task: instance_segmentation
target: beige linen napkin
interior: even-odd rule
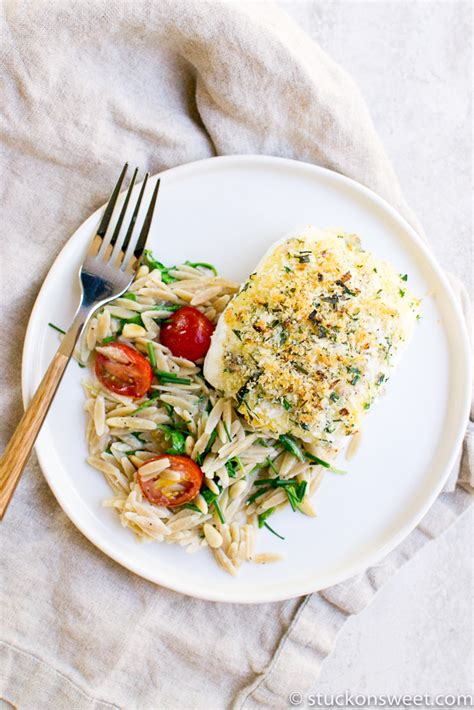
[[[278,9],[267,3],[147,2],[8,0],[2,5],[2,60],[1,119],[3,237],[1,241],[3,443],[20,415],[20,358],[27,319],[38,290],[54,258],[72,232],[90,212],[104,202],[120,166],[127,159],[153,172],[217,153],[264,153],[295,158],[332,168],[366,184],[393,204],[421,232],[420,226],[406,206],[396,178],[372,126],[368,113],[354,82]],[[86,710],[120,707],[132,710],[287,707],[288,692],[311,687],[345,620],[368,605],[379,587],[426,542],[443,532],[468,505],[468,493],[459,486],[454,490],[458,469],[453,474],[451,492],[442,494],[418,528],[380,564],[340,585],[302,599],[254,606],[215,604],[189,598],[143,581],[106,558],[73,527],[52,497],[33,457],[0,530],[0,696],[24,710],[43,708]],[[468,482],[468,456],[464,457],[462,476]]]

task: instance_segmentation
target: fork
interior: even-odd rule
[[[126,233],[122,228],[138,172],[135,168],[113,233],[109,227],[129,164],[125,164],[107,205],[79,273],[81,288],[81,301],[74,318],[32,399],[0,459],[0,521],[4,515],[59,385],[75,347],[93,313],[98,309],[125,292],[132,282],[141,260],[152,220],[160,183],[157,179],[139,237],[135,235],[135,227],[149,175],[145,175]]]

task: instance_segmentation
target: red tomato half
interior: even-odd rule
[[[168,454],[149,459],[137,470],[137,478],[141,489],[144,495],[150,502],[160,506],[173,507],[182,505],[194,499],[199,492],[202,482],[203,475],[201,470],[193,460],[186,456]],[[165,458],[170,460],[170,468],[166,469],[157,476],[143,480],[139,470],[152,461],[160,460]],[[180,480],[169,480],[165,477],[168,470],[180,474]]]
[[[144,396],[150,387],[154,375],[150,364],[146,358],[136,350],[124,344],[118,342],[114,342],[107,346],[118,351],[116,360],[112,356],[112,351],[110,356],[98,352],[95,365],[96,376],[103,385],[115,393],[136,398],[140,398]]]
[[[170,349],[173,355],[186,358],[187,360],[195,361],[205,356],[210,346],[211,336],[214,330],[214,326],[210,320],[197,309],[193,307],[185,306],[174,312],[167,323],[162,327],[160,337],[161,343]]]

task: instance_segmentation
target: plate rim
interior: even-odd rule
[[[76,516],[74,506],[62,492],[48,472],[48,452],[37,442],[35,450],[42,473],[50,489],[63,511],[75,527],[97,548],[120,565],[142,578],[169,589],[199,599],[228,603],[265,603],[284,600],[313,593],[342,582],[376,564],[410,534],[437,499],[452,469],[461,446],[469,415],[472,374],[469,363],[470,347],[466,323],[459,303],[444,271],[437,261],[428,244],[396,209],[374,191],[359,182],[340,173],[318,165],[293,159],[259,154],[237,154],[212,157],[194,161],[166,169],[152,176],[151,180],[207,168],[218,163],[231,165],[258,163],[294,167],[326,176],[351,188],[388,213],[418,247],[440,281],[455,317],[454,327],[460,337],[457,344],[458,354],[464,366],[462,374],[458,374],[466,383],[464,400],[459,406],[459,424],[446,465],[437,483],[409,517],[408,521],[375,552],[362,551],[354,563],[344,567],[344,572],[326,573],[327,583],[322,574],[323,583],[311,582],[289,584],[289,590],[258,593],[242,593],[237,590],[223,590],[216,592],[211,589],[195,591],[185,584],[174,582],[170,583],[154,570],[147,574],[139,566],[124,558],[107,539],[102,539],[88,531],[80,516]],[[97,221],[104,204],[85,219],[68,238],[53,261],[37,295],[28,321],[22,353],[21,374],[21,386],[23,406],[27,406],[34,383],[34,375],[29,372],[29,353],[34,345],[32,334],[43,291],[47,290],[58,262],[63,260],[87,224]]]

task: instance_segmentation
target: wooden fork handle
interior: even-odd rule
[[[30,453],[68,363],[69,357],[59,350],[55,355],[31,401],[20,421],[0,460],[0,520],[2,519],[10,501]]]

